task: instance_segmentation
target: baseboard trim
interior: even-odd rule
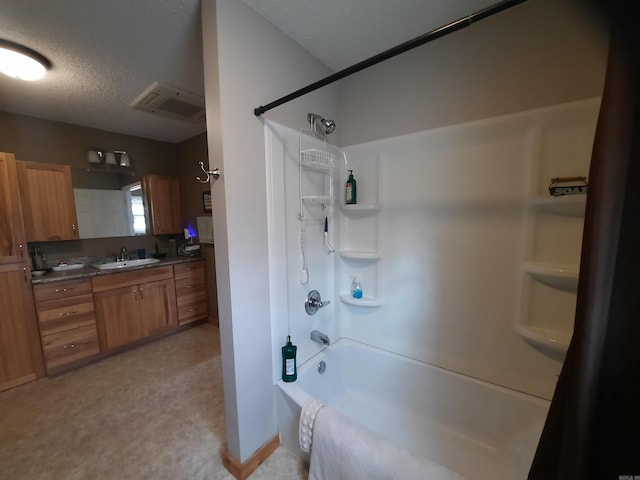
[[[279,435],[277,434],[256,451],[248,460],[243,463],[239,462],[230,455],[225,444],[225,447],[222,456],[223,466],[238,480],[246,480],[280,445]]]

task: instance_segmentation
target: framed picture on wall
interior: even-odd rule
[[[205,213],[209,213],[212,212],[212,204],[211,193],[209,192],[203,192],[202,196],[203,198],[203,208]]]

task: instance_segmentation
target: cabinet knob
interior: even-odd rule
[[[74,237],[75,236],[77,236],[77,226],[74,224],[72,224],[72,229]]]
[[[19,253],[22,258],[24,257],[24,251],[23,244],[21,243],[19,243],[18,246]]]
[[[27,271],[26,267],[23,267],[23,275],[26,283],[27,282],[28,284],[28,280]]]

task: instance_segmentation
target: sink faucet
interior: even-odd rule
[[[318,342],[326,346],[330,345],[330,341],[329,337],[325,334],[319,331],[315,330],[313,330],[310,335],[311,340]]]
[[[127,252],[126,247],[123,246],[121,249],[120,253],[116,255],[116,262],[125,261],[129,259],[129,256]]]

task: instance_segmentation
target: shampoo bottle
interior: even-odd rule
[[[361,284],[357,277],[353,277],[351,288],[352,297],[356,299],[362,299],[363,295]]]
[[[357,192],[356,181],[353,176],[353,170],[349,170],[349,176],[346,182],[345,189],[345,204],[357,204]]]
[[[290,336],[287,336],[287,341],[286,345],[282,347],[282,380],[285,382],[294,382],[297,378],[297,371],[296,358],[297,346],[292,345],[291,341]]]

